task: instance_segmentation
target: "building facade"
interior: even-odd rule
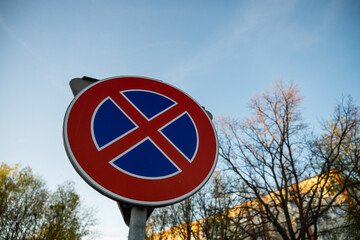
[[[313,188],[322,193],[317,194],[316,192],[310,195],[312,199],[302,201],[309,201],[306,206],[303,202],[302,207],[310,206],[314,206],[314,211],[319,211],[316,215],[314,212],[315,220],[308,216],[312,211],[307,211],[307,214],[299,214],[302,208],[299,205],[299,200],[295,197],[290,197],[286,202],[286,206],[279,206],[285,202],[279,202],[273,201],[280,195],[279,192],[274,192],[261,197],[261,199],[254,199],[231,208],[214,216],[210,216],[188,224],[183,224],[166,230],[147,238],[153,240],[178,240],[182,239],[193,240],[203,240],[207,239],[220,240],[240,239],[251,240],[258,240],[283,239],[282,234],[289,234],[289,232],[283,233],[279,232],[278,229],[285,229],[292,232],[293,239],[299,239],[300,234],[307,234],[307,239],[332,240],[344,239],[344,235],[342,229],[347,224],[344,210],[349,203],[346,199],[346,190],[334,199],[336,192],[330,191],[329,185],[336,185],[338,182],[338,177],[335,173],[332,177],[334,181],[328,181],[319,188],[314,188],[314,185],[321,185],[322,178],[318,176],[304,180],[297,185],[301,190],[301,192],[310,192]],[[286,195],[291,189],[283,189],[282,195]],[[271,216],[276,216],[276,221],[271,221]],[[275,222],[284,228],[279,228],[275,226]],[[303,226],[308,226],[305,230]],[[268,208],[266,212],[264,207]],[[309,221],[315,221],[313,224]],[[294,188],[294,185],[289,188]],[[269,212],[274,213],[269,215]]]

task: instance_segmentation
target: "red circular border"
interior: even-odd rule
[[[203,109],[191,98],[186,94],[174,87],[159,81],[151,79],[135,77],[116,77],[94,83],[76,96],[69,106],[66,113],[64,121],[64,144],[70,160],[77,171],[90,185],[100,192],[113,199],[130,203],[151,206],[168,205],[182,200],[196,192],[209,179],[216,165],[218,148],[216,134],[213,125]],[[106,148],[100,151],[96,148],[91,135],[91,120],[94,112],[99,103],[109,96],[125,90],[146,90],[156,92],[168,97],[178,103],[184,105],[186,110],[193,120],[198,131],[199,143],[196,155],[191,163],[179,173],[166,179],[141,179],[126,174],[113,167],[109,162],[122,152],[106,151]]]

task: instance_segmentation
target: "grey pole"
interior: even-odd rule
[[[147,210],[145,207],[141,207],[133,206],[131,209],[131,215],[130,220],[129,233],[128,240],[144,240],[145,238],[145,231],[147,214]]]

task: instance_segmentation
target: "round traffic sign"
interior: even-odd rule
[[[70,104],[65,115],[63,132],[65,148],[69,158],[74,167],[84,180],[101,193],[117,201],[146,206],[160,206],[172,204],[191,196],[205,184],[211,175],[216,165],[218,149],[216,133],[211,121],[201,106],[185,93],[174,87],[157,80],[137,77],[115,77],[96,82],[79,93]]]

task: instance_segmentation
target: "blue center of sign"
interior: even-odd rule
[[[163,178],[164,176],[168,177],[174,175],[180,171],[164,153],[160,151],[158,147],[150,140],[146,139],[134,148],[117,158],[112,161],[113,166],[117,168],[122,171],[134,176],[140,176],[144,178]]]
[[[187,113],[185,113],[169,124],[161,129],[161,131],[180,151],[187,157],[190,162],[193,158],[196,151],[197,145],[197,133],[191,118]]]
[[[111,143],[135,128],[136,126],[124,113],[109,97],[98,106],[96,113],[93,117],[93,135],[95,135],[95,142],[98,148],[101,149],[107,145]]]
[[[124,91],[123,93],[129,100],[132,103],[139,109],[141,113],[145,115],[147,119],[150,119],[154,117],[172,106],[175,105],[175,102],[168,98],[159,94],[153,92],[137,90],[132,90],[128,91]]]
[[[167,156],[165,151],[157,146],[150,136],[141,140],[137,144],[109,162],[117,169],[130,175],[141,178],[150,179],[155,179],[166,178],[175,175],[181,171],[171,159]],[[94,113],[91,128],[94,142],[99,151],[108,146],[130,132],[138,128],[138,127],[122,109],[109,97],[100,103]],[[159,131],[171,144],[191,162],[196,154],[198,143],[198,135],[193,121],[188,113],[184,112],[174,119],[164,125]],[[177,103],[160,94],[154,92],[141,90],[133,90],[121,92],[145,118],[149,120],[166,111]]]

